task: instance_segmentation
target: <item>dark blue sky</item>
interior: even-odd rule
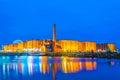
[[[120,25],[120,0],[58,0],[10,0],[0,0],[0,44],[4,44],[11,43],[15,40],[20,39],[20,40],[35,39],[43,39],[52,38],[52,27],[55,22],[57,25],[57,39],[73,39],[83,41],[95,41],[98,43],[105,43],[109,42],[112,43],[116,43],[118,48],[120,48],[120,39],[119,35]]]

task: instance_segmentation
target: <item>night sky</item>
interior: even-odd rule
[[[24,41],[30,39],[52,39],[52,28],[54,23],[56,23],[57,27],[57,39],[68,39],[84,41],[95,41],[98,43],[116,43],[118,48],[120,48],[120,39],[119,35],[120,25],[120,0],[0,0],[0,45],[4,44],[13,43],[14,40],[22,40]]]

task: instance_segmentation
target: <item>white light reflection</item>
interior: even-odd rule
[[[3,64],[3,77],[5,80],[6,73],[5,68],[5,64]]]
[[[18,75],[18,66],[19,65],[15,64],[15,70],[17,77]]]
[[[33,56],[29,56],[28,59],[28,71],[29,75],[32,75],[33,73]]]
[[[9,75],[10,69],[9,71],[10,67],[9,65],[11,64],[8,64],[7,67],[7,72],[9,77]]]
[[[42,66],[40,62],[39,64],[39,69],[41,73],[42,71]]]
[[[28,63],[28,71],[29,75],[32,75],[33,74],[33,70],[32,67],[33,69],[32,63]]]
[[[28,63],[32,63],[33,61],[33,56],[29,56],[28,59]]]
[[[22,64],[22,74],[24,75],[25,74],[24,69],[24,64]]]

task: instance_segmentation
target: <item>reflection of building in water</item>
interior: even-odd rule
[[[40,72],[44,74],[49,73],[50,69],[50,65],[48,63],[48,57],[44,56],[42,57],[38,57],[35,59],[33,58],[35,57],[29,56],[27,62],[23,63],[25,62],[21,63],[18,64],[18,69],[20,73],[25,74],[25,73],[31,75],[32,75],[36,72],[40,73],[38,72]],[[40,63],[35,63],[34,60],[36,60],[40,61]],[[21,56],[21,58],[22,58],[22,57]],[[27,64],[26,65],[26,63],[27,63]]]
[[[47,56],[43,56],[42,58],[41,65],[41,72],[45,74],[48,72],[49,74],[50,69],[50,65],[48,63],[48,57]]]
[[[56,75],[57,69],[57,65],[58,64],[54,63],[52,65],[52,74],[53,80],[56,80]]]
[[[17,58],[14,57],[13,60],[16,59],[14,60],[18,59],[18,63],[2,64],[2,69],[1,71],[5,78],[6,76],[10,77],[10,71],[14,72],[14,76],[17,77],[20,75],[18,74],[22,74],[23,76],[28,75],[33,75],[37,73],[47,74],[51,73],[49,72],[52,71],[52,74],[53,80],[56,80],[56,73],[59,71],[61,71],[67,74],[68,73],[76,73],[82,70],[95,70],[97,65],[97,63],[93,60],[89,60],[89,62],[86,58],[84,61],[82,61],[78,58],[68,57],[61,57],[63,58],[57,57],[53,57],[52,60],[54,62],[50,63],[49,62],[48,63],[49,59],[47,56],[43,56],[35,57],[31,56],[27,57],[22,56]],[[8,60],[9,61],[10,61],[9,57]],[[4,57],[3,58],[4,60]]]
[[[85,61],[83,62],[78,60],[80,59],[67,57],[59,58],[53,58],[54,63],[53,61],[52,65],[48,62],[48,57],[46,56],[39,57],[35,58],[31,56],[28,56],[30,57],[26,57],[28,58],[24,60],[23,61],[18,61],[18,65],[17,63],[15,64],[16,63],[7,64],[3,65],[3,69],[15,69],[17,73],[18,72],[23,74],[27,74],[28,73],[30,75],[34,74],[34,72],[39,71],[44,74],[49,73],[50,69],[51,69],[50,66],[52,66],[53,76],[54,76],[56,72],[58,69],[61,70],[62,70],[66,73],[77,72],[81,70],[95,70],[97,65],[98,64],[94,61],[89,61],[91,60],[87,61]],[[37,62],[36,64],[34,60],[36,60],[41,63],[38,64]],[[56,60],[57,59],[61,60],[61,62],[58,61],[57,63]],[[19,57],[20,60],[22,60],[23,57]]]
[[[97,64],[94,60],[94,62],[90,61],[83,62],[79,61],[74,61],[73,57],[72,60],[73,60],[72,62],[70,58],[66,59],[68,58],[66,58],[62,60],[62,70],[66,73],[75,73],[80,71],[81,70],[96,70]]]
[[[47,39],[49,40],[28,40],[24,42],[20,42],[16,44],[9,44],[4,46],[4,52],[66,52],[64,53],[69,52],[96,52],[96,46],[97,46],[97,50],[103,50],[107,49],[103,46],[105,45],[104,43],[101,48],[100,46],[95,44],[97,43],[95,42],[86,41],[88,42],[82,42],[75,40],[56,40],[56,24],[54,24],[53,31],[53,39],[51,40]],[[116,51],[115,43],[114,45],[112,44],[107,44],[107,48],[108,46],[113,53],[114,51],[115,49]]]
[[[96,70],[96,64],[97,66],[96,62],[85,62],[84,65],[85,63],[86,70]]]

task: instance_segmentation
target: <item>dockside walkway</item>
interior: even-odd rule
[[[71,57],[75,57],[88,58],[115,58],[120,59],[120,54],[111,52],[99,53],[79,53],[81,52],[77,53],[57,53],[51,52],[45,53],[41,53],[35,52],[37,53],[22,52],[23,53],[18,52],[14,53],[9,53],[11,52],[7,53],[2,52],[1,51],[0,56],[47,56],[56,57],[54,56],[58,57],[65,56]]]

